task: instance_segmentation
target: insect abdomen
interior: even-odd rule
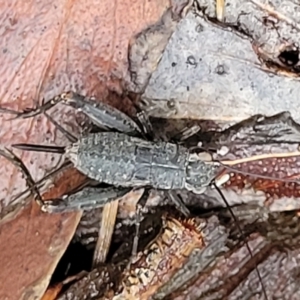
[[[188,154],[187,150],[183,147],[171,143],[161,142],[156,143],[147,141],[120,133],[106,132],[101,133],[91,134],[82,138],[72,146],[66,149],[66,155],[73,163],[77,169],[89,177],[98,181],[119,186],[151,186],[158,189],[180,189],[184,188],[186,168],[186,162]]]

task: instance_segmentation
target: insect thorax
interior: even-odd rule
[[[207,186],[209,186],[212,181],[216,176],[220,168],[220,164],[210,161],[205,161],[202,157],[195,153],[191,153],[188,159],[188,164],[186,170],[187,170],[186,175],[186,181],[185,188],[197,194],[200,194],[204,192]]]

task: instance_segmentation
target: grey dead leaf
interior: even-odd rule
[[[176,111],[171,117],[213,120],[223,123],[232,123],[256,114],[272,115],[284,111],[290,111],[296,121],[300,121],[299,114],[295,113],[298,109],[298,97],[300,90],[299,80],[283,73],[277,75],[260,62],[254,50],[251,40],[229,28],[222,28],[205,21],[201,15],[196,15],[191,12],[178,24],[176,32],[172,36],[156,70],[152,75],[143,95],[142,100],[147,103],[144,107],[152,116],[163,117],[168,109],[168,101],[172,99],[176,107]],[[235,24],[238,20],[249,35],[255,37],[254,43],[262,46],[261,51],[270,59],[278,60],[278,56],[284,47],[281,37],[289,39],[289,44],[298,43],[298,30],[292,30],[293,26],[286,24],[285,20],[277,20],[279,29],[266,28],[262,23],[262,17],[268,14],[247,1],[240,5],[233,1],[226,1],[226,22]],[[206,9],[206,15],[215,16],[215,5],[212,9]],[[296,20],[299,13],[294,10],[292,17]],[[203,6],[207,1],[199,1],[199,5]],[[241,10],[245,10],[245,14],[242,14]],[[292,6],[292,1],[287,3]],[[258,23],[253,21],[259,19]]]

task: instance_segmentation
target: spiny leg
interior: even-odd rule
[[[130,133],[139,134],[141,131],[138,125],[129,117],[125,114],[113,107],[107,104],[100,102],[96,103],[94,98],[89,98],[73,92],[69,91],[61,94],[44,103],[38,107],[30,109],[25,110],[20,112],[9,109],[4,108],[0,108],[0,111],[16,115],[15,119],[16,118],[28,118],[33,117],[45,112],[59,103],[65,104],[70,106],[83,113],[96,125],[101,128],[108,128],[116,130],[125,133]]]
[[[148,116],[145,111],[141,110],[137,105],[135,105],[137,112],[137,118],[143,130],[143,133],[151,140],[160,140],[161,138],[154,132],[153,127]],[[190,127],[185,127],[182,131],[174,135],[171,139],[171,141],[177,142],[181,142],[198,133],[201,129],[202,128],[198,125],[194,125]]]
[[[96,125],[101,128],[107,128],[116,130],[125,133],[138,134],[141,132],[139,126],[128,116],[122,112],[115,108],[109,105],[102,102],[95,102],[95,98],[91,98],[85,97],[73,92],[69,92],[65,94],[63,103],[71,106],[79,111],[83,113]]]
[[[135,225],[135,235],[133,241],[132,251],[132,255],[134,258],[137,254],[138,246],[139,235],[140,227],[141,220],[142,218],[141,213],[142,215],[142,210],[145,206],[150,194],[151,188],[152,187],[146,187],[145,186],[144,191],[141,197],[136,205],[135,218],[136,218]]]
[[[166,194],[170,200],[174,203],[175,207],[186,217],[188,217],[190,216],[190,212],[189,210],[184,203],[181,198],[177,195],[175,191],[167,191]]]
[[[101,263],[105,262],[110,246],[112,235],[113,235],[118,208],[119,199],[121,198],[131,191],[131,188],[126,188],[110,187],[104,188],[90,187],[86,187],[80,191],[70,195],[63,196],[59,201],[55,200],[49,200],[45,201],[42,210],[51,213],[62,213],[77,210],[89,210],[101,207],[103,208],[98,237],[98,240],[94,252],[94,256],[93,263],[94,267]]]
[[[0,155],[4,157],[12,163],[21,171],[25,178],[26,182],[27,185],[30,191],[34,193],[34,197],[37,203],[41,206],[43,205],[43,201],[39,191],[36,184],[31,175],[29,171],[20,158],[13,153],[13,152],[6,148],[2,149],[0,149]]]
[[[57,199],[49,199],[44,202],[42,208],[43,211],[51,213],[60,213],[73,211],[78,210],[89,210],[102,207],[106,204],[118,198],[120,198],[131,191],[131,188],[111,187],[102,188],[92,187],[87,187],[73,194],[69,195],[65,195],[57,201]]]
[[[71,166],[71,162],[65,162],[57,169],[52,169],[49,173],[39,180],[35,182],[35,186],[39,189],[42,188],[47,181],[48,180],[59,173],[61,171]],[[17,200],[18,199],[23,196],[27,193],[31,191],[31,189],[27,187],[24,191],[21,192],[12,199],[12,203],[15,203]],[[44,201],[43,202],[44,204]]]
[[[60,95],[45,103],[43,100],[42,105],[35,108],[29,109],[23,110],[25,111],[20,112],[13,110],[4,108],[0,108],[0,112],[1,111],[5,113],[15,114],[17,116],[14,118],[30,118],[38,115],[44,113],[47,118],[73,143],[77,141],[77,138],[67,131],[60,125],[49,115],[46,112],[46,111],[60,102],[63,101],[63,97]],[[38,145],[25,143],[21,143],[19,144],[13,144],[12,147],[22,150],[29,151],[46,152],[59,153],[64,154],[64,147]]]
[[[201,127],[198,125],[194,125],[190,127],[186,127],[181,131],[177,134],[172,137],[172,140],[182,142],[196,134],[201,130]]]
[[[139,103],[141,108],[146,111],[150,115],[155,115],[159,117],[162,117],[167,118],[175,116],[177,114],[178,110],[176,106],[176,101],[173,99],[167,99],[169,100],[163,99],[166,101],[155,101],[158,99],[148,99],[142,98],[144,99],[140,99]]]
[[[115,129],[120,129],[120,131],[130,132],[134,131],[134,128],[137,129],[136,132],[140,130],[137,124],[127,116],[121,112],[114,108],[102,103],[93,103],[86,100],[83,96],[70,92],[56,97],[48,102],[39,107],[38,111],[36,111],[36,114],[40,113],[44,113],[47,118],[74,144],[78,139],[66,130],[59,124],[45,111],[52,106],[46,105],[50,102],[53,107],[59,100],[63,103],[68,104],[81,111],[87,115],[91,120],[95,124],[101,127],[111,127],[112,123],[114,123]],[[22,143],[23,144],[16,144],[12,145],[12,146],[21,150],[47,152],[64,153],[64,148],[60,147],[38,145]],[[11,112],[17,113],[20,117],[24,114],[13,111]],[[30,116],[25,115],[26,118]],[[103,120],[100,119],[102,116]]]
[[[146,137],[151,140],[155,140],[155,133],[154,133],[152,125],[148,117],[144,111],[138,111],[137,116],[137,118],[140,124],[142,129],[143,129],[143,133],[145,136]]]
[[[62,94],[57,96],[46,102],[43,101],[41,105],[34,108],[26,108],[25,110],[21,111],[16,111],[11,109],[5,108],[0,107],[1,112],[15,115],[15,118],[11,118],[13,119],[22,118],[24,119],[33,117],[41,114],[45,112],[59,103],[63,101],[64,101],[65,93]]]
[[[64,154],[65,152],[65,147],[60,146],[42,145],[33,144],[25,143],[20,143],[18,144],[12,144],[12,147],[15,148],[22,150],[28,151],[43,152],[57,153]],[[73,143],[75,143],[78,139],[65,129],[59,124],[48,114],[44,110],[44,114],[49,120],[51,122],[55,125],[57,129],[61,131],[63,135],[65,135],[68,140]]]

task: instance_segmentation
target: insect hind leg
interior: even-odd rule
[[[41,114],[45,112],[59,103],[63,101],[66,95],[67,94],[63,93],[59,95],[46,102],[42,101],[42,105],[34,107],[35,108],[28,108],[22,111],[16,111],[11,109],[0,107],[0,112],[11,114],[16,116],[15,117],[11,119],[23,118],[24,119],[33,117]]]
[[[34,198],[39,205],[39,206],[43,206],[43,201],[37,186],[31,175],[29,171],[20,158],[16,155],[10,150],[6,148],[2,149],[0,149],[0,155],[4,157],[13,164],[21,171],[25,178],[26,182],[27,185],[30,191],[34,193]]]
[[[95,102],[95,98],[89,98],[73,92],[68,92],[63,102],[64,104],[69,105],[86,115],[90,119],[92,123],[101,128],[108,129],[106,128],[117,130],[117,131],[129,134],[139,134],[141,131],[138,125],[128,116],[122,112],[115,108],[109,105],[102,102]]]
[[[74,211],[81,210],[90,210],[102,207],[106,204],[124,196],[126,194],[130,192],[131,188],[109,187],[104,188],[94,187],[90,187],[88,186],[79,191],[75,193],[65,195],[60,199],[47,199],[42,207],[42,210],[49,213],[61,213]]]

